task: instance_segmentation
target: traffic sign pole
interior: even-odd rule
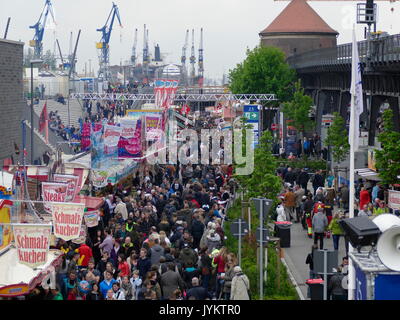
[[[263,215],[264,211],[263,200],[261,199],[257,200],[260,201],[260,255],[259,253],[260,261],[260,300],[263,300]]]
[[[242,238],[241,240],[242,236],[242,230],[241,225],[242,219],[239,218],[239,231],[238,248],[238,254],[239,262],[239,266],[241,266],[241,254]]]

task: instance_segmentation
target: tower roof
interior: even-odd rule
[[[314,10],[305,0],[292,0],[278,16],[273,21],[267,28],[260,32],[260,35],[271,33],[323,33],[338,34],[338,32],[332,29]]]

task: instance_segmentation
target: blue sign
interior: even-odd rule
[[[368,300],[367,293],[367,281],[365,273],[355,264],[354,263],[355,275],[355,300]]]
[[[258,105],[244,105],[243,108],[243,114],[246,119],[247,117],[247,123],[258,123],[259,121],[259,112]]]
[[[400,300],[400,274],[394,274],[396,275],[388,274],[378,274],[375,279],[375,300]]]

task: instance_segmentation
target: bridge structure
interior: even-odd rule
[[[368,146],[374,146],[377,132],[377,126],[383,107],[390,107],[394,112],[394,120],[395,129],[400,131],[400,117],[399,113],[400,97],[400,34],[385,36],[377,34],[369,41],[358,41],[358,48],[362,73],[362,83],[364,95],[364,111],[360,119],[368,133]],[[349,119],[351,74],[352,50],[352,43],[348,43],[329,48],[318,49],[290,56],[287,60],[290,66],[296,70],[306,93],[312,97],[316,107],[315,114],[317,134],[321,135],[322,120],[324,115],[339,112],[345,119]]]

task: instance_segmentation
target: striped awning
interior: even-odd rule
[[[363,178],[370,180],[379,181],[381,181],[380,177],[379,179],[379,174],[375,171],[368,168],[363,168],[359,169],[355,169],[355,173]]]

